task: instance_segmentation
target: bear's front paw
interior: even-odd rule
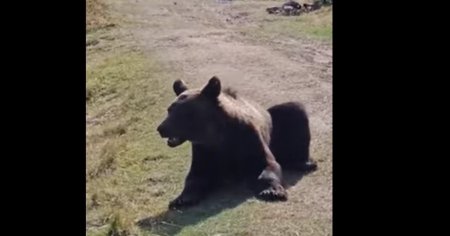
[[[169,209],[175,209],[179,208],[193,205],[198,202],[198,199],[188,195],[181,195],[169,203]]]
[[[270,186],[270,187],[260,192],[258,195],[259,198],[266,201],[286,201],[287,199],[287,193],[285,189],[280,185],[275,187],[274,186]]]

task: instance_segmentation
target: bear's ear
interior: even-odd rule
[[[184,82],[184,81],[178,79],[178,80],[175,81],[173,85],[173,89],[175,93],[177,96],[188,89],[185,83]]]
[[[212,98],[217,98],[219,95],[221,91],[221,83],[218,77],[214,76],[208,81],[208,84],[202,89],[201,93],[206,96]]]

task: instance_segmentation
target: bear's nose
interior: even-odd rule
[[[163,128],[160,124],[157,128],[157,130],[160,134]]]
[[[167,131],[166,130],[165,126],[161,125],[160,124],[157,128],[157,130],[161,136],[164,136]]]

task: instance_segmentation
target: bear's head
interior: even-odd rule
[[[181,80],[176,80],[173,85],[173,89],[177,97],[173,103],[168,108],[168,114],[165,120],[158,126],[157,130],[162,138],[168,138],[167,144],[171,147],[176,147],[188,140],[194,143],[209,143],[213,137],[218,135],[216,134],[217,114],[219,113],[218,98],[221,92],[221,81],[214,75],[202,89],[188,89],[185,83]]]

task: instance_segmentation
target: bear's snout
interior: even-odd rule
[[[166,126],[165,127],[164,123],[160,124],[157,128],[157,130],[161,136],[162,137],[168,137],[168,130]]]

